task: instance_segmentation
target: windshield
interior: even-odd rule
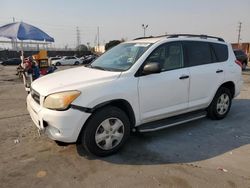
[[[116,71],[124,71],[129,69],[141,56],[150,46],[152,44],[148,43],[123,43],[119,45],[115,47],[114,47],[105,53],[93,62],[90,66],[90,67],[99,69],[103,70]]]

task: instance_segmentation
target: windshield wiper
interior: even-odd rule
[[[110,71],[121,72],[121,70],[119,69],[110,68],[106,68],[98,66],[93,66],[92,64],[88,64],[87,66],[86,64],[86,67],[93,68],[93,69],[97,69],[106,71]]]
[[[98,66],[94,66],[90,65],[90,67],[95,69],[104,70],[104,71],[109,70],[102,67]]]

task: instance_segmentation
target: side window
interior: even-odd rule
[[[217,62],[223,62],[227,60],[228,58],[228,49],[227,45],[215,43],[212,43],[212,46],[216,56]]]
[[[213,59],[210,46],[209,43],[205,42],[201,42],[191,41],[189,42],[185,42],[185,45],[187,53],[188,58],[189,66],[195,66],[199,65],[208,64],[213,62]]]
[[[183,60],[183,52],[181,43],[173,42],[172,43],[168,43],[160,46],[151,53],[147,60],[147,62],[156,62],[160,63],[162,71],[164,71],[176,69],[184,67]]]

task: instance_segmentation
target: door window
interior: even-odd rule
[[[162,71],[166,71],[180,68],[184,67],[183,60],[183,52],[181,43],[177,42],[172,42],[174,43],[168,43],[160,46],[150,54],[151,55],[147,58],[146,62],[156,62],[160,63]]]
[[[208,64],[213,62],[213,59],[210,46],[209,43],[205,42],[189,41],[191,42],[185,42],[186,52],[187,50],[188,60],[189,66],[195,66],[199,65]]]

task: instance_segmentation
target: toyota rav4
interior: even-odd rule
[[[31,91],[27,98],[27,107],[32,119],[37,127],[55,141],[70,143],[78,141],[88,152],[100,156],[106,156],[118,151],[128,138],[131,132],[145,132],[158,130],[168,127],[198,119],[206,116],[212,119],[223,119],[229,112],[232,99],[239,94],[242,81],[240,63],[236,60],[232,47],[221,38],[203,35],[193,35],[178,34],[169,36],[141,38],[120,44],[105,53],[88,66],[75,68],[62,71],[40,78],[32,83]]]

